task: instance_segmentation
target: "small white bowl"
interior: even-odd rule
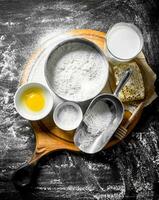
[[[60,104],[56,106],[56,107],[53,114],[53,118],[56,125],[61,129],[66,131],[70,131],[76,129],[80,124],[83,118],[83,114],[81,109],[79,105],[75,103],[71,102],[64,102]]]
[[[48,115],[52,109],[53,105],[53,97],[49,89],[43,85],[39,83],[33,82],[29,83],[27,83],[18,88],[18,89],[15,94],[14,99],[14,104],[17,111],[20,115],[26,119],[33,121],[39,120],[42,119]],[[32,88],[35,87],[40,88],[43,92],[45,100],[45,105],[43,109],[41,111],[35,112],[28,109],[26,107],[23,103],[21,99],[24,92],[30,88]]]

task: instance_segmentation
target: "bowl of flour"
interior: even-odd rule
[[[106,84],[108,79],[109,69],[109,65],[104,54],[100,49],[100,48],[93,43],[87,40],[78,38],[68,39],[60,43],[53,49],[48,57],[45,67],[44,71],[46,80],[48,85],[53,92],[58,96],[65,100],[69,101],[78,102],[83,102],[91,99],[98,95],[102,90]]]

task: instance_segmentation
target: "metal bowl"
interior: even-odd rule
[[[48,57],[45,64],[44,73],[46,81],[49,87],[56,95],[64,100],[71,101],[79,103],[87,101],[92,99],[96,96],[102,91],[106,84],[108,79],[109,71],[109,65],[105,55],[102,51],[97,45],[90,41],[82,38],[78,38],[77,37],[73,38],[68,38],[65,40],[61,42],[60,42],[53,48],[48,56]],[[69,43],[72,43],[75,42],[83,43],[95,49],[100,56],[102,65],[104,62],[106,69],[105,80],[101,88],[98,91],[97,90],[95,95],[88,98],[84,98],[79,100],[77,99],[75,100],[71,98],[68,98],[64,96],[59,93],[54,89],[54,85],[52,83],[52,79],[53,77],[49,68],[50,68],[49,61],[51,57],[57,49]],[[53,67],[55,66],[50,66]]]

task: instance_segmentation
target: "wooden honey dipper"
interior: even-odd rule
[[[120,126],[115,133],[115,137],[120,140],[122,140],[124,137],[125,139],[125,137],[127,133],[127,129],[128,127],[132,122],[135,118],[137,114],[138,115],[140,113],[144,106],[144,102],[141,102],[138,106],[137,108],[133,113],[125,124],[124,126]]]

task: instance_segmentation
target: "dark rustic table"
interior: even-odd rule
[[[34,149],[35,140],[33,132],[28,122],[18,115],[14,108],[13,99],[24,64],[27,60],[32,51],[50,35],[56,35],[70,29],[85,28],[103,31],[107,31],[108,27],[117,22],[123,21],[135,23],[142,30],[145,42],[143,50],[149,63],[155,72],[159,75],[159,19],[157,14],[159,9],[157,0],[88,0],[64,0],[60,1],[42,0],[18,0],[1,0],[0,3],[0,200],[7,200],[34,199],[39,200],[46,199],[61,200],[65,199],[76,200],[100,200],[141,199],[152,200],[159,199],[159,106],[158,99],[153,102],[153,104],[146,108],[139,123],[131,135],[125,140],[111,149],[98,153],[97,155],[91,156],[64,151],[52,154],[41,160],[38,166],[36,181],[33,187],[28,191],[20,192],[15,189],[11,181],[11,175],[15,169],[29,160]]]

